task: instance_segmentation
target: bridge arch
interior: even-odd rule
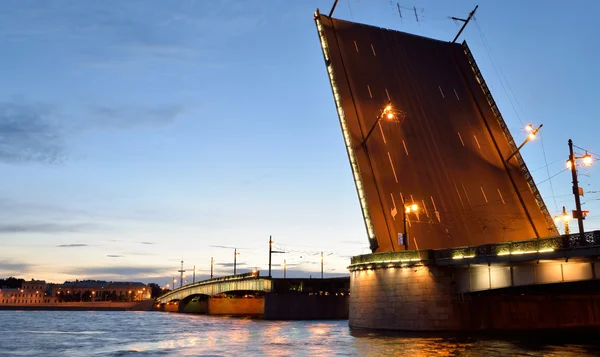
[[[190,296],[200,295],[213,296],[220,294],[231,292],[245,291],[250,292],[267,292],[271,291],[272,285],[271,279],[266,277],[260,277],[259,272],[242,274],[206,280],[190,284],[171,291],[157,298],[157,303],[167,303],[174,300],[183,300]]]

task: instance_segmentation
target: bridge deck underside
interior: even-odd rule
[[[377,252],[401,250],[397,236],[403,231],[402,200],[420,205],[418,214],[410,213],[407,218],[411,249],[432,249],[534,238],[536,229],[540,237],[554,235],[555,227],[549,224],[547,215],[537,202],[524,175],[515,160],[506,168],[502,161],[512,153],[510,144],[476,80],[462,46],[390,30],[328,18],[321,15],[320,19],[327,43],[330,61],[355,156],[378,246]],[[377,117],[388,102],[407,114],[404,120],[378,121]],[[360,146],[372,125],[377,125],[365,145]]]

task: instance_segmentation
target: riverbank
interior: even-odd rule
[[[0,305],[0,311],[5,310],[25,310],[30,311],[37,310],[60,311],[148,311],[152,310],[153,300],[145,300],[140,302],[78,302],[61,303],[49,304],[20,304]]]

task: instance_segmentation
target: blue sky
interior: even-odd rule
[[[325,272],[344,275],[350,256],[368,252],[368,244],[312,16],[315,9],[330,10],[331,0],[265,1],[1,1],[0,5],[0,154],[0,276],[14,275],[57,281],[79,278],[134,279],[164,283],[176,274],[182,256],[188,269],[196,265],[200,278],[207,274],[214,256],[218,275],[231,273],[233,247],[240,248],[239,271],[256,267],[266,271],[269,234],[287,254],[274,255],[274,270],[286,258],[291,273],[304,276],[320,274],[318,251],[326,254]],[[595,23],[600,3],[583,0],[573,9],[540,1],[494,1],[480,4],[475,21],[463,32],[517,142],[524,140],[523,123],[544,124],[541,139],[527,145],[522,152],[553,216],[564,205],[573,210],[569,172],[562,172],[568,153],[567,140],[598,153],[595,102],[600,91],[597,41],[600,31]],[[442,39],[452,39],[459,27],[447,16],[465,17],[477,3],[470,1],[443,2],[418,0],[400,5],[417,8],[419,22],[405,9],[402,20],[389,0],[341,0],[334,16]],[[585,191],[584,207],[591,211],[585,229],[600,229],[600,190],[595,166],[582,171],[580,180]]]

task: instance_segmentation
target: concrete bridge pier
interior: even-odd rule
[[[456,294],[454,288],[452,268],[418,265],[406,265],[401,267],[392,266],[378,269],[359,269],[351,272],[351,287],[349,321],[351,327],[362,328],[419,331],[444,330],[448,331],[461,330],[460,311],[457,305],[460,301],[460,295]]]

